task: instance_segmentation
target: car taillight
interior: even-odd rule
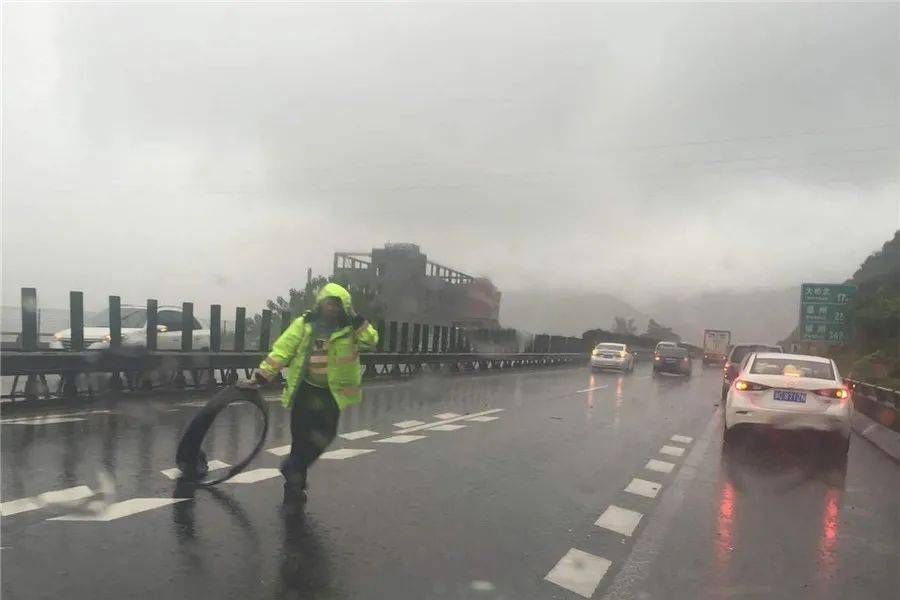
[[[654,360],[656,361],[660,361],[661,359],[660,355],[658,354],[654,354]]]
[[[817,395],[843,401],[847,399],[850,395],[849,391],[845,388],[829,388],[827,389],[816,390],[813,392]]]
[[[763,391],[771,388],[767,386],[753,382],[743,380],[739,380],[734,383],[736,389],[740,391]]]
[[[729,370],[732,365],[732,363],[728,362],[724,363],[723,372],[727,374]]]
[[[689,361],[689,357],[685,357],[681,360],[683,360],[683,362],[687,362]]]

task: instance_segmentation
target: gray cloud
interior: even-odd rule
[[[100,299],[115,291],[140,302],[148,296],[254,306],[303,278],[307,266],[326,272],[335,249],[364,249],[389,241],[416,241],[436,260],[491,277],[506,290],[540,283],[606,291],[632,299],[667,292],[791,285],[802,279],[842,279],[900,225],[898,5],[691,4],[687,5],[266,5],[226,4],[6,5],[3,28],[3,265],[4,303],[14,303],[19,285],[35,284],[52,300],[80,288]]]

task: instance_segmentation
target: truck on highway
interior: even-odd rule
[[[703,342],[703,364],[724,364],[730,348],[731,340],[731,332],[726,330],[716,330],[708,329],[704,331]]]

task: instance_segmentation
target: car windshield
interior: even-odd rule
[[[121,318],[122,328],[140,328],[146,326],[146,309],[121,307]],[[106,309],[93,315],[89,318],[85,319],[85,326],[96,327],[109,327],[109,310]]]
[[[596,345],[596,349],[602,351],[616,351],[616,352],[624,350],[625,346],[621,344],[607,343]]]
[[[782,375],[792,377],[798,377],[833,380],[835,376],[831,363],[798,359],[788,357],[784,358],[757,357],[753,360],[750,370],[750,374],[771,375]]]
[[[754,352],[780,352],[780,348],[772,346],[758,345],[741,345],[734,348],[730,359],[732,363],[739,363],[744,360],[745,357]]]

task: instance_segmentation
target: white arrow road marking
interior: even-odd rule
[[[472,418],[496,413],[503,411],[504,409],[500,408],[498,409],[491,409],[477,413],[473,413],[468,415],[464,415],[430,423],[420,425],[407,428],[396,432],[398,434],[407,434],[422,430],[429,429],[437,425],[441,425],[455,422],[463,420],[472,420]]]
[[[34,497],[20,499],[4,502],[0,506],[0,516],[9,516],[20,513],[39,509],[49,503],[58,503],[76,501],[90,496],[94,493],[90,487],[84,485],[55,491],[47,492]]]
[[[595,523],[595,525],[621,534],[630,537],[639,523],[642,517],[642,513],[630,510],[613,505],[610,505],[598,519]]]
[[[649,459],[645,466],[645,470],[646,469],[662,473],[670,473],[673,469],[675,465],[672,463],[658,460],[654,459]]]
[[[446,432],[458,430],[466,427],[465,425],[451,424],[442,424],[429,428],[429,431],[448,431]]]
[[[187,500],[187,498],[134,498],[128,500],[111,504],[98,514],[82,513],[74,513],[49,519],[55,521],[108,522],[136,514]]]
[[[465,420],[467,421],[476,422],[490,422],[498,419],[500,417],[492,416],[479,416],[477,417],[473,417]]]
[[[662,487],[662,485],[658,483],[637,478],[634,478],[623,491],[649,498],[655,498],[658,494]]]
[[[417,420],[408,420],[395,423],[394,424],[395,427],[401,429],[422,425],[425,423]]]
[[[612,563],[608,560],[576,549],[572,547],[549,572],[544,579],[572,592],[587,598],[591,597]]]
[[[444,413],[437,414],[436,413],[435,418],[442,419],[449,419],[461,416],[457,413],[450,412],[446,412]]]

